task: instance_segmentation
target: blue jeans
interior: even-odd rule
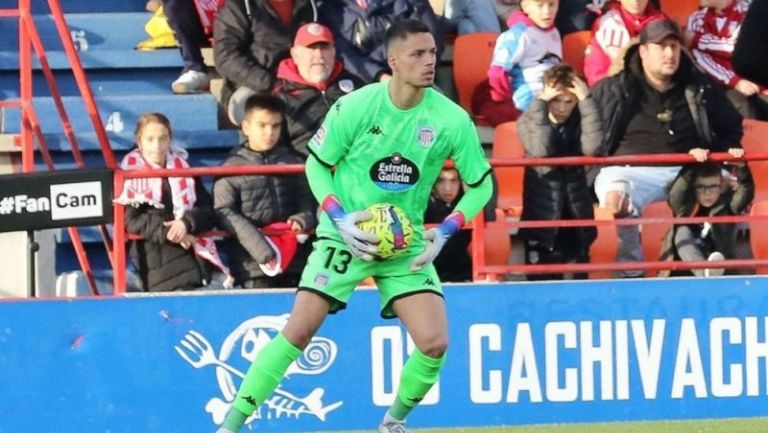
[[[601,207],[605,207],[606,194],[612,191],[618,191],[629,196],[630,202],[630,217],[640,217],[644,208],[651,203],[666,200],[668,187],[676,177],[681,167],[677,166],[608,166],[601,169],[595,180],[594,188]],[[619,240],[617,255],[617,262],[639,262],[644,260],[640,239],[640,233],[637,224],[628,226],[617,226],[617,233]],[[644,271],[621,271],[618,275],[634,277],[642,275]]]
[[[494,4],[494,0],[446,0],[445,7],[444,16],[451,25],[456,26],[460,35],[465,34],[479,32],[491,32],[500,33],[500,27],[499,21]]]

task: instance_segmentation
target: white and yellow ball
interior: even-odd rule
[[[397,257],[405,253],[410,245],[413,238],[413,227],[410,220],[405,212],[397,206],[387,203],[378,203],[368,207],[367,210],[371,212],[373,216],[371,220],[359,222],[358,227],[362,230],[376,235],[379,240],[377,258],[386,259]]]

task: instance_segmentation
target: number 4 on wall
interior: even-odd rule
[[[122,119],[121,113],[119,111],[115,111],[110,114],[105,124],[105,130],[108,131],[118,133],[123,132],[124,128],[124,123]]]

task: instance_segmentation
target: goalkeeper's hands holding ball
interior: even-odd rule
[[[377,246],[379,239],[375,234],[363,231],[357,225],[358,222],[371,220],[374,216],[370,211],[366,210],[348,213],[344,211],[337,197],[333,195],[328,195],[322,204],[322,208],[329,216],[340,235],[352,254],[356,257],[366,261],[372,261],[378,250]]]

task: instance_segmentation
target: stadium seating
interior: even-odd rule
[[[742,146],[747,156],[751,153],[768,152],[768,122],[749,119],[745,119],[743,123],[744,127],[744,135],[742,141]],[[768,161],[753,161],[748,163],[752,175],[755,183],[755,194],[754,201],[768,201]]]
[[[668,223],[652,224],[643,224],[641,227],[641,242],[644,256],[646,261],[652,261],[659,260],[660,251],[663,238],[669,229],[673,224],[669,221]],[[651,203],[645,207],[642,214],[642,218],[669,218],[673,217],[673,213],[666,201]],[[646,271],[646,276],[651,277],[657,274],[657,270]]]
[[[579,75],[583,75],[585,54],[585,50],[591,38],[591,31],[587,30],[574,32],[568,34],[563,37],[563,61],[573,67]]]
[[[618,238],[616,226],[610,225],[597,225],[597,237],[590,247],[590,263],[606,263],[615,262],[618,243]],[[594,211],[595,220],[613,220],[614,217],[611,211],[607,208],[595,206]],[[589,273],[589,279],[607,279],[613,277],[613,271],[593,271]]]
[[[216,166],[239,140],[238,131],[219,128],[219,111],[215,97],[211,94],[189,95],[173,95],[170,86],[181,70],[182,64],[178,49],[139,51],[133,49],[137,43],[147,38],[143,27],[151,15],[144,10],[145,0],[123,0],[119,2],[94,2],[90,0],[66,0],[62,4],[72,39],[78,51],[113,149],[118,160],[133,147],[133,132],[137,118],[144,112],[157,111],[166,114],[171,119],[175,144],[190,150],[190,163],[194,166]],[[91,167],[104,166],[104,158],[90,120],[84,107],[56,28],[46,2],[32,2],[35,23],[46,50],[47,59],[54,71],[65,105],[87,165]],[[75,167],[69,143],[65,137],[46,82],[35,59],[33,63],[34,106],[40,120],[47,144],[52,153],[58,169]],[[19,97],[18,52],[18,19],[2,19],[0,23],[0,54],[0,99],[15,99]],[[86,227],[79,229],[95,271],[109,272],[112,268],[106,258],[100,236],[95,228]],[[67,231],[61,231],[56,237],[56,273],[79,270]],[[10,143],[19,131],[19,112],[15,109],[0,110],[0,137],[4,143]],[[37,157],[38,170],[48,170]]]
[[[507,265],[511,249],[510,228],[505,218],[497,218],[497,221],[486,223],[484,229],[484,237],[485,265],[490,266],[502,266]],[[496,281],[503,281],[503,277],[497,276],[494,278],[488,278]]]
[[[494,47],[498,33],[471,33],[458,36],[455,41],[454,46],[453,76],[458,95],[459,105],[472,114],[471,102],[474,91],[478,84],[487,78],[487,73],[491,60]]]
[[[750,243],[754,259],[768,259],[768,222],[764,221],[754,221],[750,223]],[[753,201],[750,212],[750,216],[768,216],[768,201]],[[757,267],[757,274],[768,274],[768,267]]]
[[[495,170],[498,182],[499,190],[497,207],[505,212],[506,215],[513,216],[519,216],[522,211],[522,203],[523,181],[524,167],[497,167]],[[506,122],[499,125],[495,128],[494,137],[492,147],[492,154],[493,158],[520,158],[524,157],[524,152],[522,144],[518,137],[516,122]]]
[[[699,0],[661,0],[661,11],[674,20],[684,29],[687,25],[689,16],[699,8]]]

